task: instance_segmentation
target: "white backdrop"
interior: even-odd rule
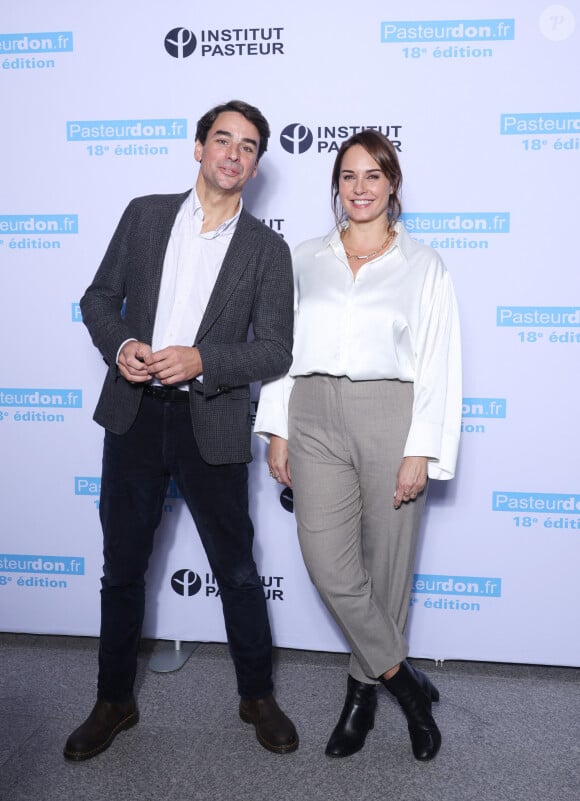
[[[92,277],[126,203],[139,194],[183,191],[194,182],[193,139],[196,121],[211,105],[238,97],[260,106],[272,125],[271,145],[246,196],[247,207],[294,245],[331,228],[329,183],[332,160],[342,140],[359,128],[380,127],[398,146],[403,167],[405,221],[412,234],[443,252],[459,297],[464,335],[464,429],[457,480],[448,484],[432,482],[411,604],[410,637],[412,656],[580,665],[578,566],[580,559],[580,484],[577,407],[580,341],[580,286],[577,245],[580,142],[578,1],[555,5],[535,0],[376,2],[298,2],[279,7],[261,2],[202,4],[181,0],[80,3],[76,0],[5,0],[0,11],[0,82],[3,112],[0,217],[1,294],[0,433],[1,451],[0,630],[94,635],[98,632],[101,537],[97,513],[102,431],[91,419],[105,369],[80,319],[78,301]],[[268,478],[262,445],[256,437],[251,489],[257,558],[267,594],[276,645],[342,651],[346,646],[311,587],[299,554],[290,499]],[[184,502],[170,491],[150,575],[146,635],[169,639],[222,641],[224,632],[217,592]]]

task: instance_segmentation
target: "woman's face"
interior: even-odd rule
[[[389,197],[392,192],[391,184],[374,159],[362,146],[357,144],[349,148],[343,155],[339,178],[339,197],[348,218],[354,222],[370,222],[386,215]]]

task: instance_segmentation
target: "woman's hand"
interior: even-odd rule
[[[422,457],[411,456],[404,457],[398,471],[393,504],[395,509],[400,508],[401,504],[414,500],[424,490],[427,483],[427,465],[428,461],[427,457]]]
[[[271,435],[267,456],[267,460],[271,477],[278,482],[285,485],[290,488],[291,486],[291,477],[288,462],[288,441],[281,437],[275,435]]]

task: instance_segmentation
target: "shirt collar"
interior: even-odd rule
[[[403,224],[399,221],[395,223],[395,229],[398,235],[394,243],[393,247],[398,247],[402,255],[406,260],[410,260],[412,247],[414,243]],[[334,228],[323,238],[322,245],[319,253],[324,252],[327,248],[331,247],[336,253],[340,252],[341,243],[340,234],[343,229],[349,226],[347,223],[342,223],[338,228]]]
[[[238,209],[235,215],[222,223],[214,230],[201,233],[204,217],[203,209],[201,203],[194,186],[188,198],[190,209],[190,213],[193,226],[194,232],[205,239],[215,239],[223,235],[228,234],[233,235],[243,207],[243,200],[241,196],[240,199]]]

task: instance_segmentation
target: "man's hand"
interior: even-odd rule
[[[191,380],[203,372],[201,358],[198,348],[174,345],[153,353],[150,351],[144,362],[150,375],[156,378],[164,385],[173,385]]]
[[[122,376],[128,381],[132,383],[141,383],[149,381],[152,376],[145,361],[150,358],[152,354],[151,347],[143,342],[132,340],[125,344],[119,354],[117,364]]]
[[[270,440],[267,457],[270,475],[273,479],[291,488],[291,477],[288,462],[288,444],[287,440],[279,436],[271,435]]]
[[[400,508],[401,504],[414,500],[425,488],[427,481],[427,465],[428,461],[427,457],[420,457],[410,456],[403,459],[398,472],[393,504],[395,509]]]

